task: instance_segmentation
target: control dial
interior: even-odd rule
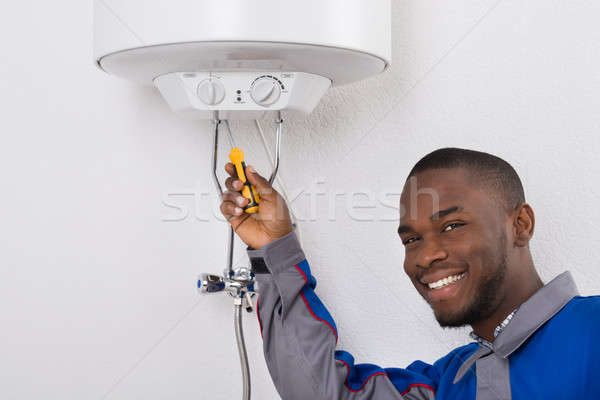
[[[208,78],[199,83],[197,90],[197,96],[204,104],[209,105],[216,105],[222,102],[225,96],[225,89],[222,83],[218,79],[212,78]]]
[[[279,100],[281,93],[281,88],[277,80],[270,77],[261,77],[255,81],[252,85],[251,90],[251,96],[255,103],[264,107],[270,106]]]

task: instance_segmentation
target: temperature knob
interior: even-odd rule
[[[279,83],[275,79],[268,77],[263,77],[256,80],[253,84],[251,90],[251,96],[255,103],[262,106],[266,107],[271,105],[275,103],[280,97],[281,93],[281,89]]]
[[[222,83],[218,80],[214,78],[209,78],[199,83],[197,90],[197,96],[204,104],[209,105],[216,105],[222,102],[225,96],[225,89]]]

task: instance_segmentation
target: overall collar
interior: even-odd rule
[[[570,272],[565,271],[546,284],[532,295],[529,299],[522,303],[508,324],[501,331],[495,339],[490,348],[480,345],[480,348],[467,359],[458,370],[453,383],[457,383],[478,359],[493,352],[499,357],[506,358],[516,350],[546,322],[562,309],[572,298],[580,295]]]
[[[518,307],[510,313],[495,329],[493,334],[495,339],[506,327],[512,319],[514,315],[517,311],[519,307]],[[478,344],[486,347],[493,351],[493,344],[487,340],[479,336],[472,330],[469,335],[473,340],[477,341]]]

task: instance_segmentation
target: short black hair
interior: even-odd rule
[[[482,188],[495,190],[491,197],[499,200],[508,213],[525,201],[524,191],[521,180],[513,167],[503,159],[488,153],[473,150],[457,148],[441,148],[426,155],[417,162],[408,175],[407,180],[421,172],[432,169],[464,168],[470,172],[474,184]]]

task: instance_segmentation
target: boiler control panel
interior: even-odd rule
[[[331,81],[324,77],[312,74],[297,72],[176,72],[162,75],[154,79],[154,83],[173,110],[183,112],[199,112],[201,117],[209,118],[213,111],[231,111],[250,112],[255,111],[259,113],[266,111],[291,110],[310,113],[318,103],[325,92],[331,85]]]

